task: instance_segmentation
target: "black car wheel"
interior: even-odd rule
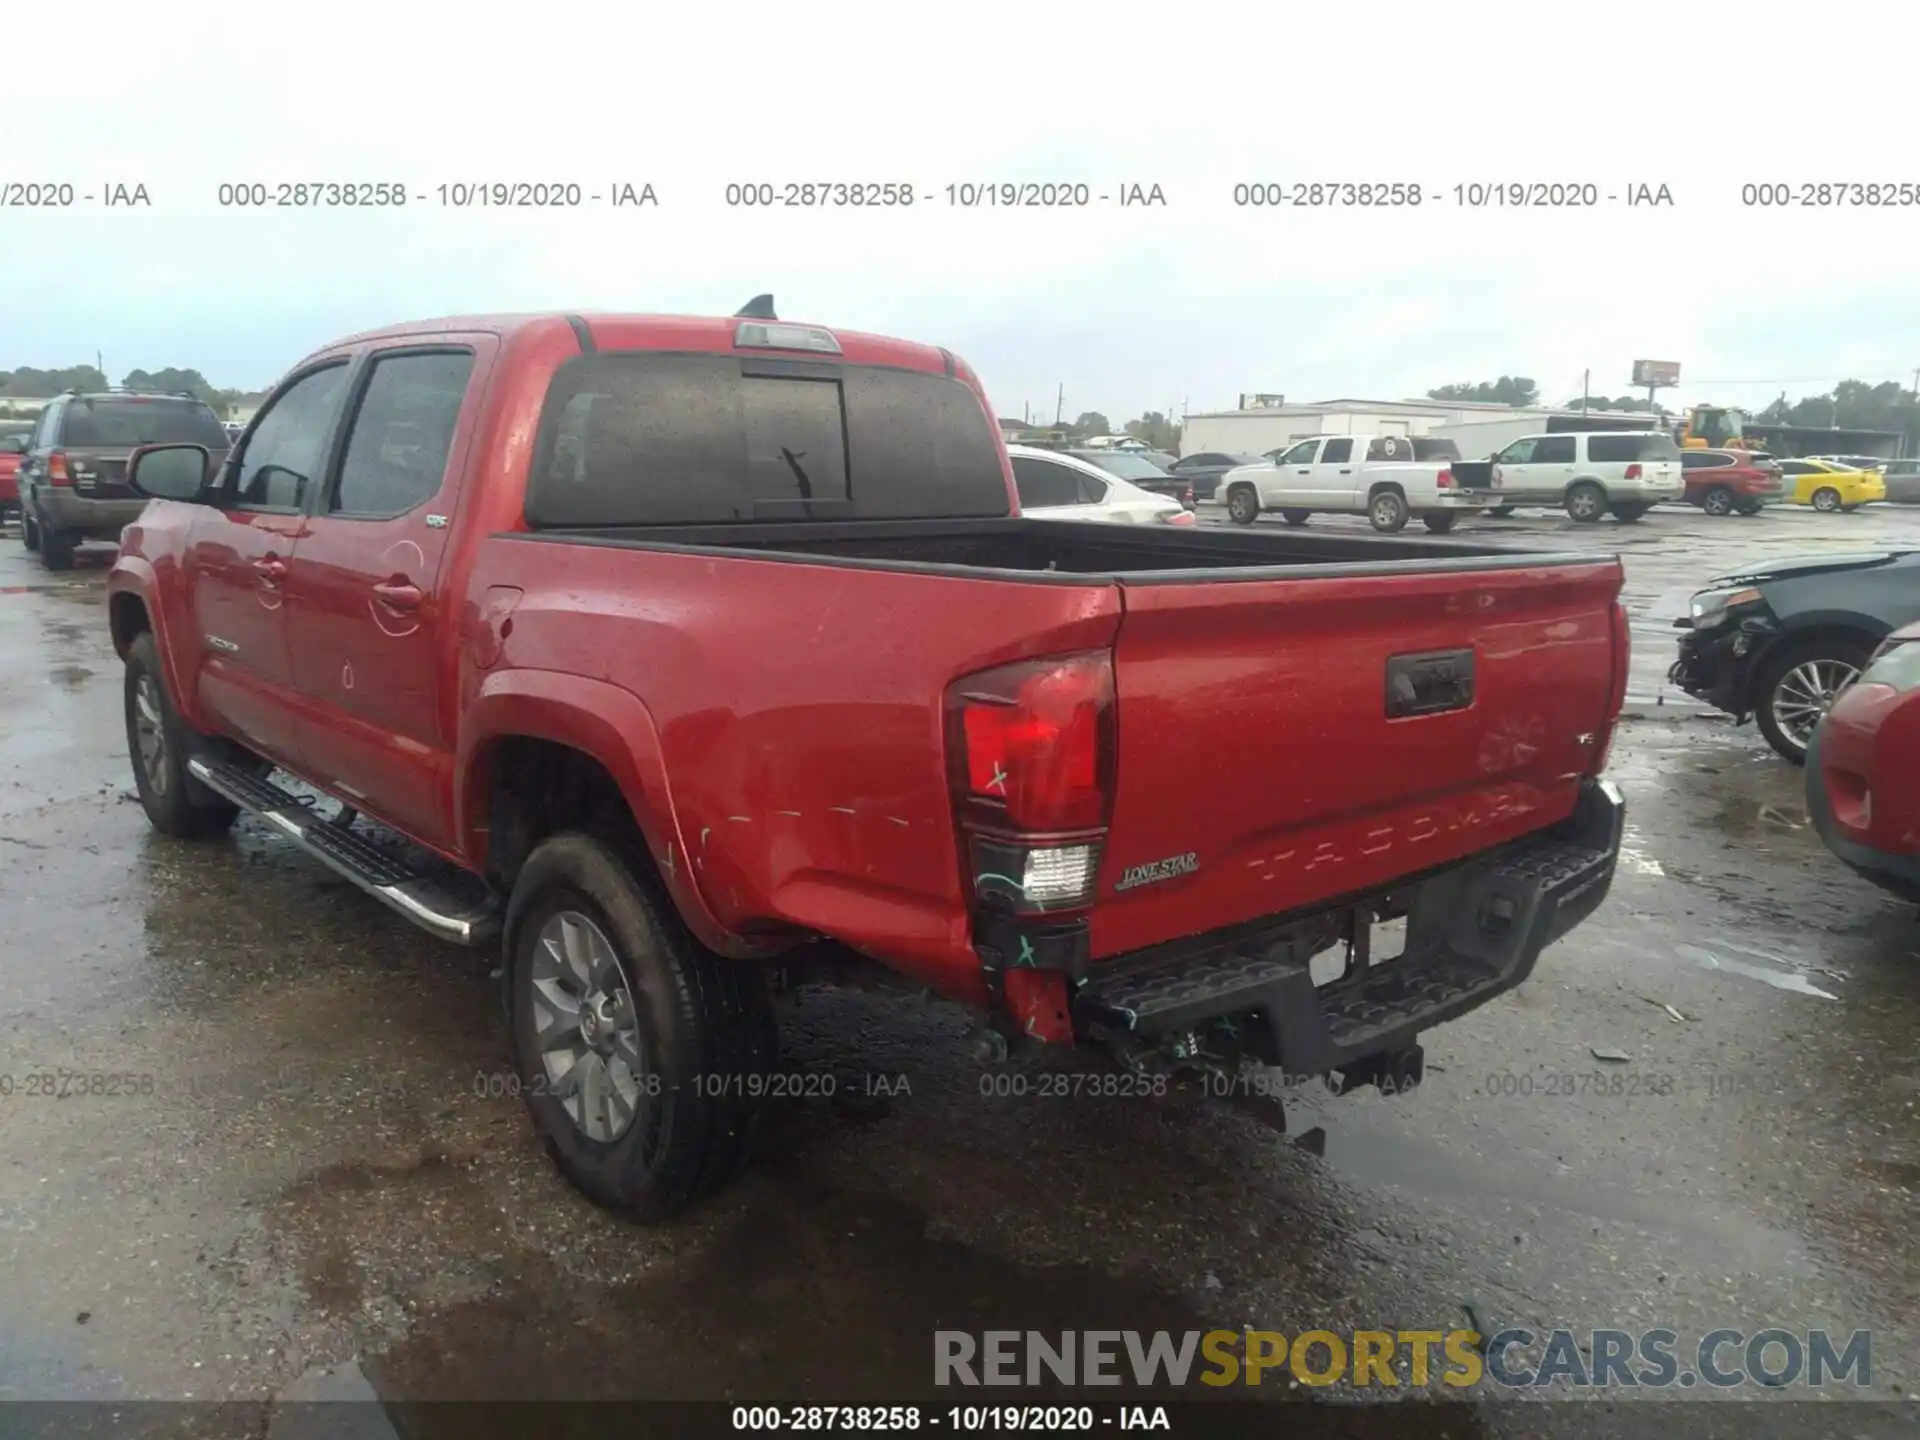
[[[1564,507],[1570,518],[1579,523],[1597,523],[1607,511],[1607,498],[1602,486],[1592,482],[1579,482],[1569,488],[1564,499]]]
[[[1306,510],[1290,509],[1283,509],[1280,513],[1285,524],[1296,527],[1304,526],[1310,522],[1312,512]]]
[[[1449,533],[1454,527],[1458,517],[1454,512],[1430,512],[1422,516],[1423,523],[1428,531],[1438,534]]]
[[[1635,523],[1642,519],[1651,507],[1643,504],[1620,503],[1610,507],[1611,514],[1621,523]]]
[[[1724,486],[1715,486],[1706,493],[1702,501],[1702,509],[1710,516],[1723,517],[1734,513],[1736,506],[1736,498],[1732,490]]]
[[[1235,523],[1249,525],[1257,521],[1261,508],[1257,493],[1251,485],[1242,484],[1234,486],[1228,497],[1228,515]]]
[[[1811,501],[1813,508],[1823,513],[1833,513],[1842,508],[1842,500],[1838,490],[1831,487],[1823,487],[1814,493]]]
[[[1369,500],[1368,511],[1369,522],[1377,532],[1388,534],[1398,533],[1407,525],[1411,513],[1405,496],[1398,489],[1384,489],[1375,493]]]

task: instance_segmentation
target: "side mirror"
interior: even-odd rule
[[[203,499],[213,472],[212,454],[206,447],[193,444],[161,444],[140,447],[132,451],[127,464],[127,484],[142,497],[194,502]]]

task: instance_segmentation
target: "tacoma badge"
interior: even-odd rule
[[[1117,892],[1163,881],[1193,873],[1198,869],[1197,855],[1194,851],[1128,868],[1112,888]]]

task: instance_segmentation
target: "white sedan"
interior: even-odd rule
[[[1175,499],[1151,493],[1078,458],[1043,449],[1010,444],[1009,452],[1023,516],[1123,523],[1161,523],[1184,526],[1194,526],[1196,517]]]

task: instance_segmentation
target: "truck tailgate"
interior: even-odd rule
[[[1623,577],[1618,559],[1553,557],[1521,566],[1271,579],[1127,576],[1114,666],[1119,718],[1116,791],[1090,938],[1095,959],[1321,903],[1411,876],[1567,818],[1582,778],[1599,766],[1615,689],[1615,608]]]

